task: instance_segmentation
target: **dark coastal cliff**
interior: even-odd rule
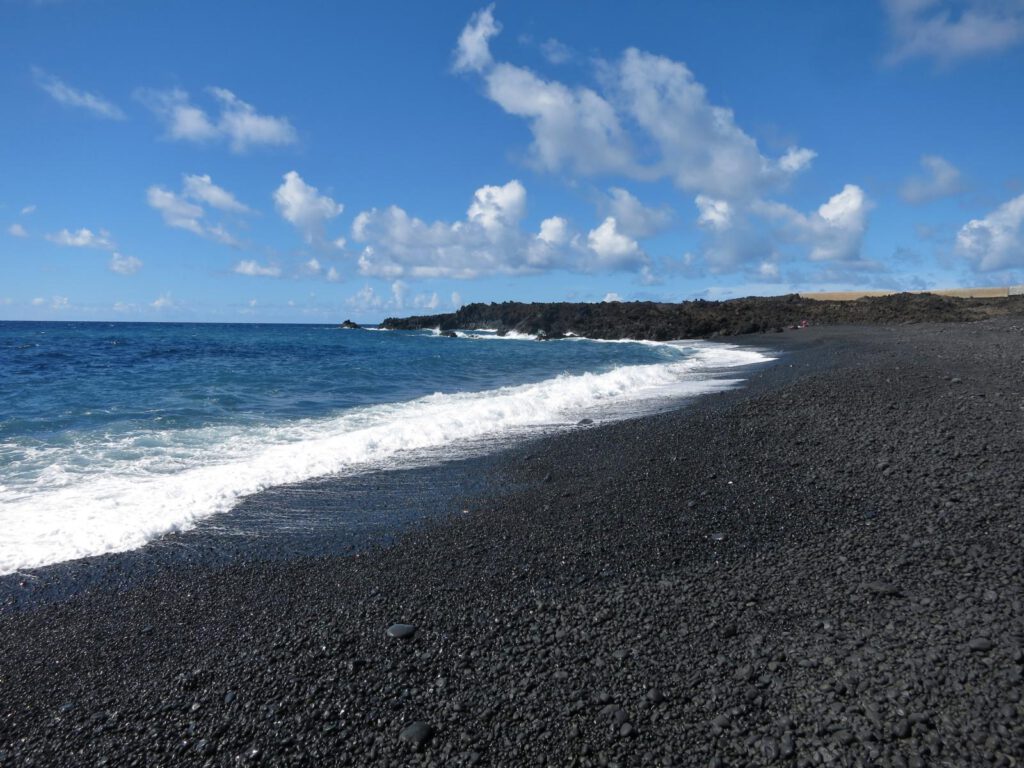
[[[778,297],[755,297],[721,301],[698,300],[676,303],[632,302],[578,303],[476,303],[467,305],[453,313],[385,319],[381,327],[398,330],[437,328],[443,330],[488,328],[556,338],[569,334],[606,339],[628,338],[662,340],[677,338],[700,338],[779,330],[806,321],[815,325],[858,324],[889,324],[911,322],[948,322],[974,320],[997,315],[1024,313],[1024,296],[997,299],[961,299],[928,294],[903,294],[848,301],[825,301],[804,298],[796,294]]]

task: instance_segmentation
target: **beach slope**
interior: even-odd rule
[[[527,444],[500,457],[486,497],[357,556],[245,562],[214,568],[181,565],[123,593],[99,588],[60,602],[7,611],[0,619],[0,763],[7,765],[639,765],[1012,765],[1024,755],[1024,575],[1024,460],[1022,456],[1024,319],[999,318],[977,323],[859,328],[815,328],[743,339],[784,352],[776,364],[755,371],[743,389],[699,399],[676,411],[572,432]]]

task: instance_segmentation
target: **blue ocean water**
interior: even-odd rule
[[[167,531],[186,528],[200,518],[229,511],[239,498],[265,488],[324,475],[380,469],[492,448],[524,435],[571,427],[583,418],[618,418],[665,401],[734,384],[736,368],[769,358],[752,350],[701,342],[655,343],[570,340],[544,341],[473,331],[454,339],[427,332],[346,331],[334,326],[0,322],[0,573],[139,546]]]

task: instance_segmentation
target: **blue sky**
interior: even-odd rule
[[[920,289],[1024,282],[1024,0],[883,0],[876,2],[648,2],[628,8],[617,2],[387,4],[0,0],[0,87],[5,107],[0,133],[0,318],[316,322],[446,311],[470,301],[721,298],[843,288]]]

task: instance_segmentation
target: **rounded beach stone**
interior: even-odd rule
[[[418,748],[422,746],[433,737],[434,730],[430,725],[422,721],[414,721],[402,729],[399,735],[399,740],[409,743]]]
[[[415,634],[417,630],[416,626],[410,624],[396,623],[388,627],[386,634],[390,637],[398,639],[411,639]]]

